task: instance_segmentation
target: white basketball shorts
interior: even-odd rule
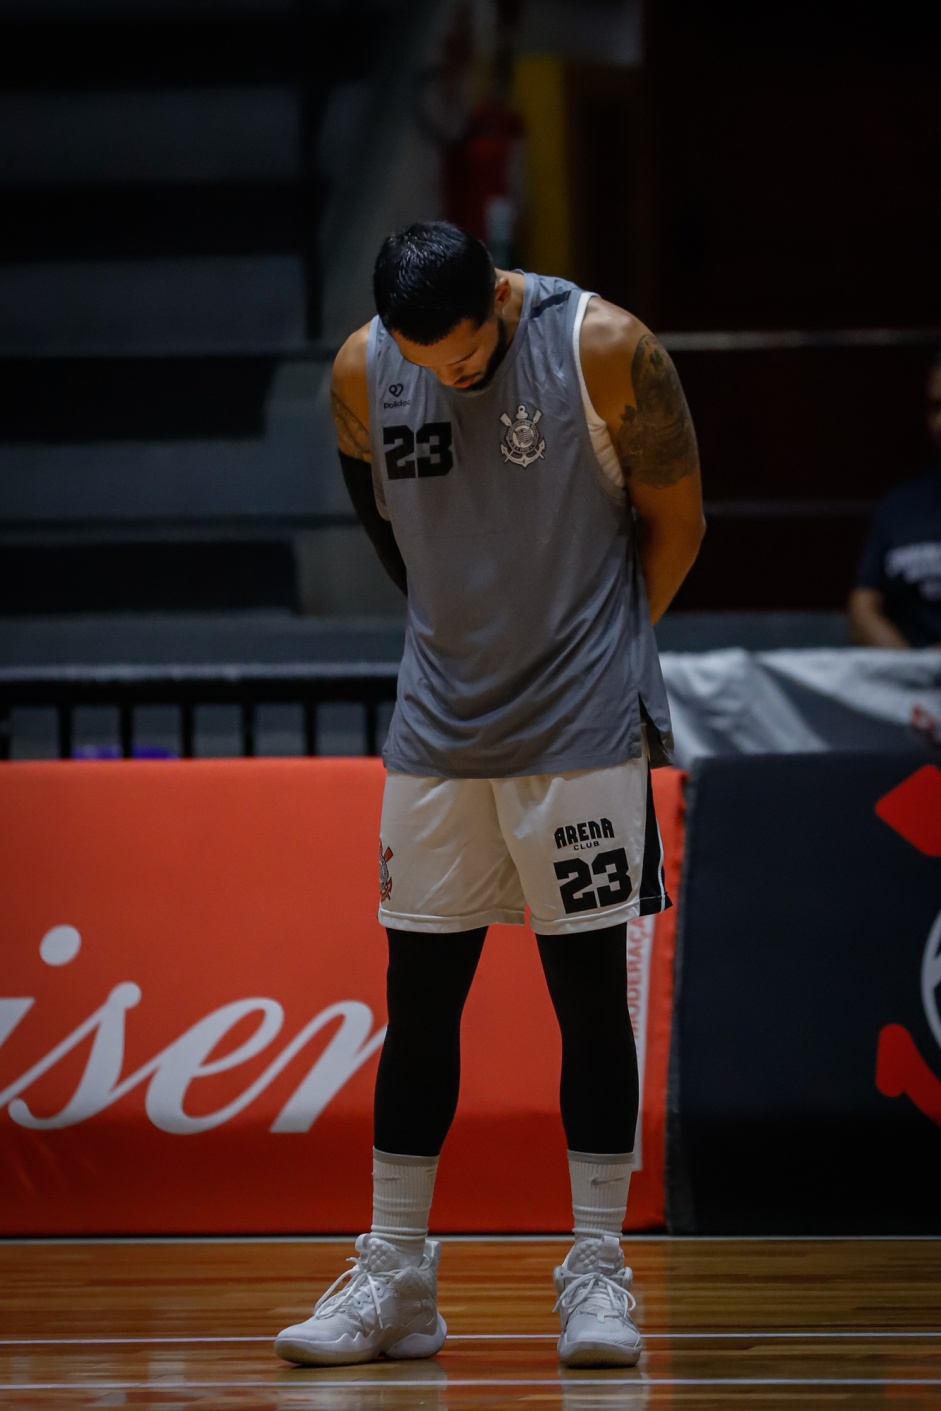
[[[390,928],[429,933],[461,931],[496,923],[524,924],[527,904],[532,928],[539,934],[563,934],[599,929],[671,906],[664,886],[662,845],[655,815],[647,759],[643,757],[606,769],[494,779],[446,779],[387,773],[380,827],[380,922]]]

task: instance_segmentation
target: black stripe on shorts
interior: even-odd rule
[[[640,892],[639,916],[656,914],[672,906],[672,901],[666,890],[663,863],[663,850],[655,812],[651,772],[648,765],[647,780],[647,793],[644,846]]]

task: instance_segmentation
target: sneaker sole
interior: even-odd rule
[[[274,1342],[274,1352],[284,1361],[303,1366],[322,1366],[351,1365],[372,1361],[381,1355],[369,1349],[352,1349],[344,1350],[322,1346],[314,1348],[294,1339],[278,1339]]]
[[[360,1348],[343,1348],[328,1344],[310,1345],[299,1339],[279,1338],[275,1340],[274,1350],[281,1359],[303,1366],[339,1366],[366,1363],[385,1357],[396,1360],[428,1358],[434,1356],[442,1347],[447,1335],[446,1323],[439,1313],[434,1333],[426,1334],[416,1333],[408,1335],[388,1348],[375,1350],[367,1346]]]
[[[643,1349],[641,1345],[631,1348],[621,1347],[608,1343],[592,1343],[584,1342],[576,1345],[565,1351],[559,1346],[559,1357],[562,1364],[568,1367],[613,1367],[634,1366],[638,1363]]]

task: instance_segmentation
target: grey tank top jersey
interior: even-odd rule
[[[457,391],[406,360],[377,318],[370,327],[367,358],[374,488],[379,509],[391,522],[409,576],[406,634],[395,709],[383,755],[387,768],[409,774],[450,777],[502,777],[607,767],[641,755],[643,724],[652,765],[666,762],[672,745],[668,707],[635,548],[632,520],[624,493],[605,479],[590,440],[573,338],[580,291],[567,281],[527,274],[520,323],[493,380],[483,389]]]

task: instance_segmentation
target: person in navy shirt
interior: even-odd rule
[[[888,494],[876,511],[860,566],[858,582],[848,601],[849,636],[853,644],[888,648],[941,647],[941,351],[927,374],[926,425],[934,451],[934,461],[921,475],[902,484]]]

